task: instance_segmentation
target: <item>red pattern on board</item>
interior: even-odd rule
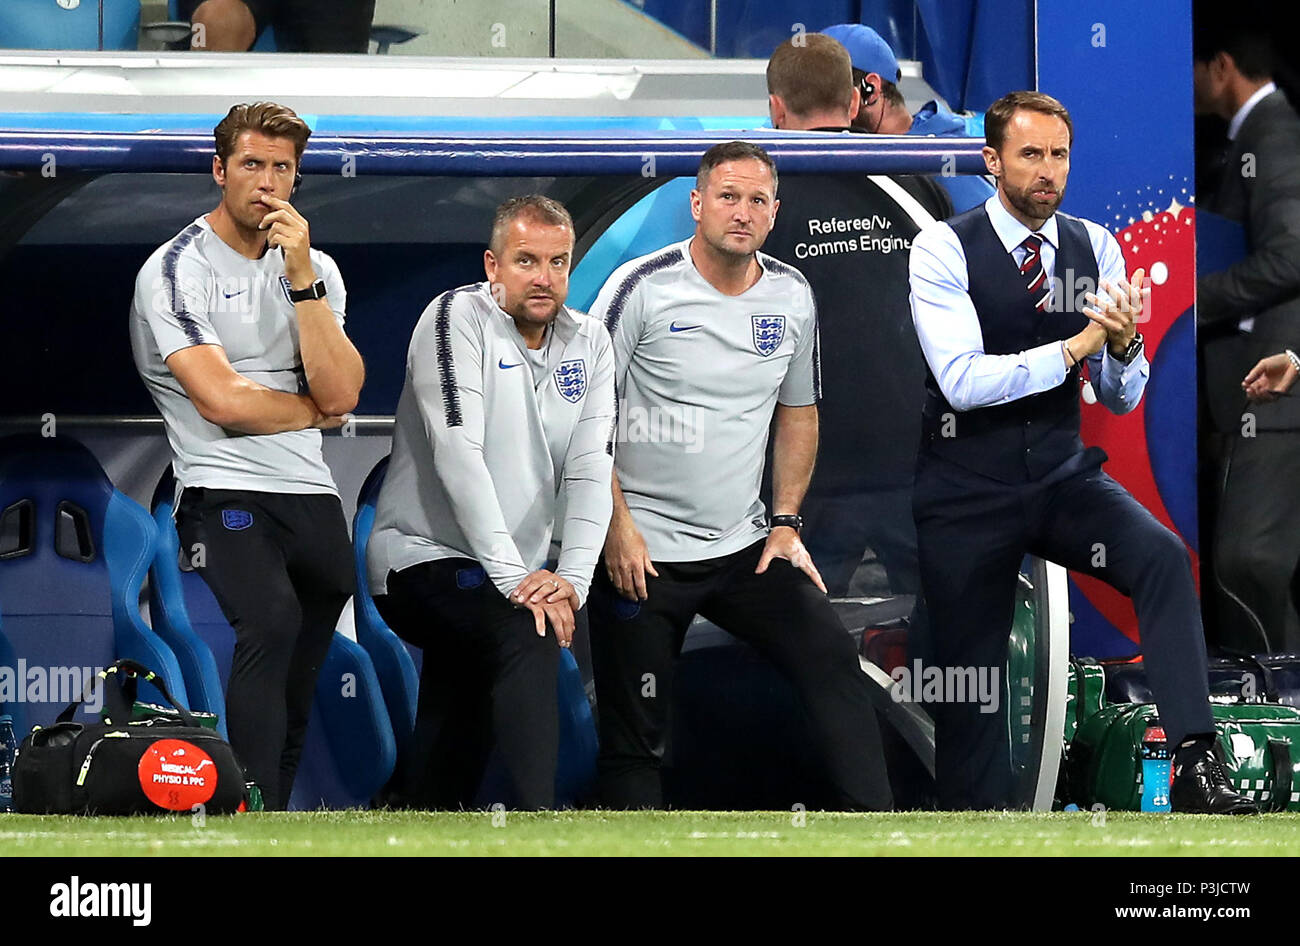
[[[1162,285],[1149,282],[1150,293],[1145,302],[1147,320],[1140,327],[1148,359],[1153,362],[1160,343],[1178,317],[1195,303],[1195,224],[1193,208],[1183,207],[1177,217],[1167,211],[1155,215],[1151,221],[1138,221],[1117,233],[1130,277],[1141,266],[1149,277],[1152,263],[1163,262],[1168,274]],[[1145,401],[1127,415],[1115,415],[1100,405],[1084,406],[1081,430],[1084,443],[1103,447],[1110,459],[1104,468],[1163,524],[1177,532],[1160,495],[1154,476],[1147,444]],[[1098,612],[1131,640],[1138,641],[1137,621],[1130,599],[1101,581],[1072,571],[1071,578]],[[1189,546],[1194,579],[1199,583],[1199,557]],[[1190,443],[1186,446],[1194,457],[1197,444]]]

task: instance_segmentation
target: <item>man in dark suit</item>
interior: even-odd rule
[[[1211,18],[1197,22],[1194,74],[1197,111],[1228,120],[1228,147],[1214,199],[1200,208],[1240,222],[1245,230],[1247,256],[1225,269],[1200,275],[1197,286],[1197,317],[1203,363],[1205,396],[1215,436],[1206,443],[1216,455],[1217,504],[1212,560],[1218,595],[1216,642],[1226,647],[1243,650],[1295,651],[1300,648],[1300,619],[1289,588],[1300,560],[1300,501],[1283,473],[1300,466],[1300,400],[1289,397],[1247,405],[1241,381],[1253,364],[1300,340],[1300,118],[1272,79],[1275,62],[1271,38],[1261,26],[1213,23]]]
[[[929,371],[913,500],[922,582],[941,682],[933,713],[936,729],[935,779],[941,808],[997,808],[1009,805],[1013,789],[1004,705],[979,703],[959,681],[997,675],[1005,667],[1019,563],[1028,552],[1091,575],[1132,596],[1142,635],[1142,649],[1163,726],[1174,749],[1173,810],[1193,813],[1252,814],[1256,807],[1233,789],[1212,750],[1215,729],[1208,701],[1206,659],[1196,592],[1184,543],[1099,468],[1106,454],[1080,442],[1080,371],[1086,366],[1100,404],[1121,415],[1137,406],[1150,372],[1136,326],[1142,313],[1141,270],[1128,283],[1119,242],[1101,225],[1057,213],[1069,175],[1073,128],[1065,106],[1041,92],[1012,92],[987,110],[985,162],[998,190],[983,206],[923,229],[913,242],[909,262],[913,319]]]

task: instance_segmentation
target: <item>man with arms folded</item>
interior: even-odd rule
[[[570,646],[610,517],[614,411],[613,350],[602,323],[564,307],[575,236],[566,208],[549,198],[533,195],[507,200],[497,211],[485,262],[487,281],[445,292],[430,303],[413,332],[396,420],[392,458],[380,495],[367,557],[378,611],[400,637],[425,649],[415,736],[403,779],[405,804],[452,809],[473,802],[494,737],[521,808],[552,808],[558,743],[557,676],[560,646]],[[562,531],[562,548],[554,572],[544,567],[555,531]]]
[[[603,803],[620,808],[663,807],[660,769],[667,739],[672,666],[696,613],[753,644],[792,680],[806,710],[841,807],[883,810],[892,806],[877,722],[852,640],[834,613],[817,570],[799,538],[800,509],[817,452],[819,391],[816,308],[808,283],[796,269],[758,252],[776,215],[776,172],[768,153],[750,143],[730,142],[714,146],[703,155],[691,201],[697,231],[692,238],[621,266],[606,282],[593,307],[613,336],[620,403],[629,433],[615,460],[613,519],[592,590],[592,652],[601,728],[599,768]],[[769,520],[759,494],[768,435],[774,417],[773,517]],[[667,416],[681,423],[645,429]],[[657,682],[652,696],[644,687],[647,673]]]
[[[336,427],[356,405],[364,375],[362,359],[344,333],[345,295],[340,272],[331,257],[311,247],[308,223],[290,202],[310,128],[289,109],[269,102],[235,106],[217,127],[213,175],[222,192],[221,203],[151,255],[138,275],[130,327],[135,363],[166,423],[177,487],[176,520],[181,546],[207,582],[237,636],[226,696],[229,741],[271,810],[288,804],[313,699],[316,678],[339,616],[356,585],[348,529],[332,477],[322,458],[320,428]]]

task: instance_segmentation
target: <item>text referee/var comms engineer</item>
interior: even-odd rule
[[[714,145],[702,158],[690,204],[697,228],[692,238],[621,266],[603,286],[592,309],[612,333],[621,409],[640,418],[667,411],[682,418],[690,433],[679,438],[628,436],[615,453],[614,515],[592,591],[592,651],[600,721],[601,800],[612,807],[662,807],[660,771],[667,741],[673,665],[694,615],[699,614],[755,646],[791,680],[802,701],[840,806],[878,810],[892,806],[877,721],[851,638],[834,613],[816,568],[799,538],[799,507],[810,481],[817,449],[819,392],[816,309],[809,284],[796,269],[758,252],[777,212],[775,167],[765,150],[742,141]],[[769,430],[774,420],[773,517],[769,520],[759,496]]]
[[[308,221],[289,203],[310,129],[290,109],[270,103],[235,106],[217,127],[213,176],[223,193],[218,208],[196,220],[151,256],[137,277],[130,329],[135,362],[166,423],[177,487],[176,520],[180,540],[237,634],[225,701],[230,742],[270,809],[287,806],[308,720],[318,671],[330,644],[336,621],[356,585],[348,531],[335,485],[322,457],[320,428],[336,427],[356,404],[365,374],[360,356],[343,331],[346,292],[337,266],[329,256],[311,247]]]
[[[914,241],[910,261],[913,318],[929,371],[913,504],[918,534],[922,587],[928,607],[936,663],[945,668],[1005,668],[1020,563],[1027,552],[1103,580],[1134,599],[1145,663],[1163,726],[1175,751],[1171,804],[1176,812],[1253,813],[1255,805],[1234,791],[1213,751],[1215,728],[1208,701],[1206,658],[1199,606],[1187,551],[1181,540],[1099,468],[1106,454],[1080,441],[1080,371],[1086,365],[1101,403],[1119,415],[1138,405],[1149,371],[1135,323],[1142,311],[1142,269],[1128,283],[1117,239],[1102,226],[1057,212],[1067,181],[1073,128],[1064,105],[1040,92],[1013,92],[993,103],[986,113],[985,161],[998,189],[982,206],[924,229]],[[976,702],[935,703],[937,793],[943,808],[999,808],[1011,804],[1013,788],[1005,711],[987,715]],[[1089,305],[1076,312],[1072,301],[1081,289]]]
[[[615,401],[613,348],[601,322],[565,308],[574,238],[572,220],[562,204],[534,195],[508,200],[498,208],[484,261],[487,281],[445,292],[430,303],[413,332],[396,419],[392,457],[378,500],[367,565],[379,613],[402,638],[425,649],[416,728],[405,776],[404,802],[421,807],[455,807],[472,803],[494,737],[521,808],[552,807],[558,743],[557,677],[560,645],[569,647],[609,521]],[[545,567],[556,531],[563,539],[554,572]]]

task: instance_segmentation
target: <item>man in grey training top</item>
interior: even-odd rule
[[[672,664],[697,613],[754,645],[791,679],[803,702],[840,806],[882,810],[892,805],[875,714],[851,638],[835,616],[816,568],[799,538],[799,507],[810,481],[817,448],[819,382],[815,302],[807,282],[796,269],[757,252],[771,229],[777,208],[775,167],[765,151],[745,142],[729,142],[711,147],[703,157],[691,199],[696,228],[693,238],[620,266],[600,291],[591,313],[604,319],[613,339],[622,430],[615,466],[613,518],[592,590],[592,651],[600,719],[601,801],[612,807],[662,807],[660,769],[668,733]],[[772,519],[759,498],[769,427],[775,417]],[[648,673],[657,681],[653,697],[644,689]]]
[[[348,530],[332,475],[322,459],[320,428],[336,427],[357,402],[364,374],[361,358],[344,333],[345,293],[338,267],[329,256],[312,247],[308,223],[290,202],[309,128],[291,109],[271,103],[235,106],[215,129],[214,178],[222,193],[217,209],[195,220],[149,258],[138,275],[130,327],[135,363],[165,421],[177,485],[176,524],[180,539],[237,635],[225,700],[230,741],[269,810],[287,807],[308,721],[317,675],[355,581]]]
[[[609,520],[614,402],[612,345],[602,323],[564,307],[575,232],[568,211],[550,198],[534,195],[508,200],[498,208],[485,263],[487,281],[445,292],[430,303],[413,333],[396,420],[392,458],[378,501],[367,566],[377,609],[400,637],[425,649],[415,736],[403,783],[404,802],[421,807],[453,808],[473,802],[494,737],[511,779],[517,808],[552,807],[558,739],[557,676],[560,645],[569,647]],[[558,565],[546,567],[553,536],[563,526]]]

